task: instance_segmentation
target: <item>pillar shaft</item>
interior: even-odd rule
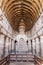
[[[36,50],[36,39],[34,39],[35,41],[35,55],[37,53]]]
[[[32,44],[33,48],[33,53],[35,56],[35,39],[33,39],[32,42],[33,46]]]
[[[14,53],[16,53],[16,45],[17,41],[15,39],[14,44]]]
[[[31,52],[33,55],[33,50],[32,41],[31,39]]]
[[[8,56],[9,54],[9,44],[10,38],[8,38]]]
[[[41,47],[40,36],[39,39],[39,55],[41,58]]]
[[[11,54],[12,52],[12,38],[11,40]]]
[[[41,46],[41,56],[43,59],[43,36],[40,36],[40,40]]]
[[[5,48],[6,40],[6,36],[4,36],[4,42],[3,53],[3,58],[5,55]]]

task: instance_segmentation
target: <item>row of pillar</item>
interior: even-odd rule
[[[28,51],[31,51],[32,54],[39,56],[43,58],[43,35],[40,36],[38,36],[38,37],[31,40],[30,41],[29,45],[31,46],[29,50],[29,48],[28,46]],[[4,57],[8,54],[12,53],[12,52],[16,53],[16,41],[17,43],[16,39],[15,41],[9,37],[1,33],[0,32],[0,36],[3,36],[4,40],[3,48],[3,52],[2,57]],[[6,55],[6,49],[7,47],[7,52],[8,51]],[[7,44],[7,46],[5,45]],[[7,41],[8,39],[8,42]],[[6,42],[7,42],[7,43],[6,43]]]
[[[31,53],[40,57],[43,58],[43,35],[39,36],[38,37],[31,40],[30,39],[31,44],[30,42],[31,46]]]
[[[5,57],[6,56],[10,54],[13,52],[15,53],[16,50],[15,47],[17,47],[15,46],[15,41],[6,35],[4,35],[4,34],[0,33],[0,40],[2,40],[2,43],[3,43],[3,53],[2,53],[1,58]],[[0,48],[1,48],[1,45]],[[1,38],[2,37],[2,39]],[[3,40],[2,39],[3,39]],[[13,47],[14,46],[14,47]]]

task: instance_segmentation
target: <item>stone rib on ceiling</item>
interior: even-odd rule
[[[9,20],[11,25],[14,29],[14,30],[18,31],[20,20],[23,19],[26,25],[26,31],[30,30],[33,26],[37,20],[39,16],[40,11],[42,8],[42,0],[2,0],[2,8],[5,13],[5,15],[7,15],[8,20]]]

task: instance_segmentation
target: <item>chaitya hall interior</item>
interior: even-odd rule
[[[43,65],[43,0],[0,0],[0,65]]]

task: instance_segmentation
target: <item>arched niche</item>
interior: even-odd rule
[[[25,38],[20,38],[18,42],[16,47],[16,51],[18,51],[20,53],[26,53],[28,51],[27,42],[23,39]]]

